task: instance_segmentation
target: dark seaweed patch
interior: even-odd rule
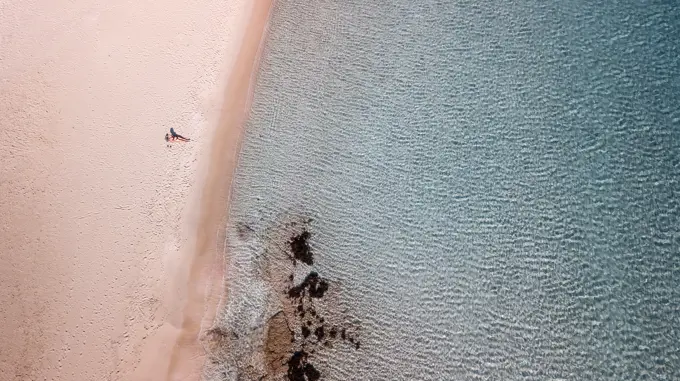
[[[319,276],[317,272],[311,271],[305,278],[302,283],[289,289],[288,294],[289,298],[300,298],[304,296],[308,292],[310,297],[315,298],[322,298],[329,287],[328,282]]]
[[[312,298],[319,298],[323,297],[325,293],[328,289],[328,282],[317,276],[309,280],[309,293]]]
[[[323,339],[325,335],[324,328],[323,326],[318,326],[320,327],[317,327],[314,333],[317,338],[317,339],[320,343]]]
[[[305,364],[304,369],[305,376],[306,376],[308,381],[314,381],[319,380],[320,376],[321,376],[319,372],[315,369],[313,365],[309,364]]]
[[[310,237],[310,233],[306,230],[298,235],[293,237],[289,242],[291,250],[295,259],[300,261],[308,265],[313,265],[313,255],[309,246],[308,241]]]
[[[329,282],[313,270],[297,285],[291,285],[286,293],[292,306],[296,306],[296,323],[303,339],[297,343],[299,350],[293,353],[288,362],[287,380],[292,381],[315,381],[321,379],[321,374],[309,361],[309,357],[313,355],[317,349],[324,347],[333,347],[334,342],[338,341],[338,336],[357,350],[360,346],[359,341],[354,338],[352,334],[347,332],[347,327],[327,326],[326,320],[314,307],[314,299],[320,299],[324,297],[330,286]],[[298,260],[308,265],[313,265],[313,256],[308,241],[311,235],[305,228],[301,233],[293,236],[288,241],[292,255],[287,256],[295,265]],[[295,278],[293,274],[289,274],[288,280],[293,282]],[[314,334],[314,340],[310,337]]]
[[[295,381],[314,381],[319,380],[321,376],[319,372],[315,369],[313,365],[308,363],[307,360],[308,354],[304,351],[296,351],[288,361],[288,370],[287,372],[288,380]]]

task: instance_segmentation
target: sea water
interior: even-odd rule
[[[355,327],[362,348],[339,345],[317,351],[314,362],[326,380],[679,380],[680,371],[680,7],[670,1],[620,2],[543,1],[485,2],[426,0],[365,1],[277,0],[236,175],[230,218],[232,231],[240,222],[256,230],[269,229],[290,215],[313,218],[310,243],[315,255],[314,269],[332,282],[344,319]],[[232,247],[232,300],[243,300],[237,319],[262,319],[261,310],[268,285],[253,280],[258,249]]]

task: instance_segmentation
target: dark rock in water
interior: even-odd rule
[[[322,278],[315,272],[310,272],[305,278],[302,283],[289,289],[288,294],[289,298],[301,298],[308,291],[310,297],[315,298],[322,298],[329,287],[328,282]]]
[[[319,298],[323,297],[323,296],[328,289],[328,284],[326,281],[322,280],[317,284],[312,285],[314,286],[310,286],[310,296],[314,298]]]
[[[322,326],[316,328],[315,332],[314,332],[316,336],[318,341],[322,341],[324,336],[325,336],[324,327]]]
[[[308,265],[313,265],[313,255],[309,246],[308,240],[310,237],[310,233],[307,231],[303,231],[302,233],[292,238],[289,243],[290,243],[291,250],[295,259],[300,261]]]
[[[303,297],[304,289],[305,288],[301,287],[299,287],[303,285],[299,285],[297,286],[292,287],[288,290],[288,294],[289,298],[300,298],[302,295]]]
[[[303,351],[296,351],[287,362],[288,366],[287,376],[289,381],[305,381],[304,368],[306,361],[307,354]]]
[[[321,375],[320,374],[314,367],[314,366],[310,364],[306,364],[304,367],[304,371],[305,375],[306,376],[308,381],[314,381],[319,380]]]
[[[288,301],[293,321],[302,334],[297,337],[295,348],[291,348],[289,353],[295,351],[286,363],[287,367],[287,381],[316,381],[321,379],[321,374],[309,361],[309,356],[314,356],[315,352],[323,353],[322,348],[332,348],[341,339],[356,349],[360,347],[358,340],[341,325],[327,325],[324,315],[325,309],[316,310],[313,299],[320,299],[324,297],[329,289],[330,284],[315,271],[311,271],[300,284],[295,284],[296,275],[292,274],[288,275],[287,289]],[[313,254],[309,244],[311,234],[303,225],[301,234],[290,237],[288,242],[292,256],[287,256],[294,266],[300,261],[308,265],[313,265]],[[294,222],[289,226],[297,226]],[[291,341],[296,341],[294,336]],[[296,330],[291,329],[291,333]]]
[[[313,365],[307,363],[307,353],[303,351],[296,351],[288,361],[288,369],[287,376],[289,381],[316,381],[320,379],[321,375],[319,371],[315,369]]]
[[[309,287],[309,293],[312,298],[322,298],[329,287],[327,281],[322,278],[315,272],[311,272],[305,279],[305,283],[307,283]]]

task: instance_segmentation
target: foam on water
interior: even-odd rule
[[[311,244],[316,256],[314,267],[331,281],[343,319],[357,327],[362,343],[360,350],[344,346],[323,349],[314,355],[317,367],[327,380],[558,379],[680,379],[680,107],[680,10],[667,2],[655,1],[643,4],[521,1],[484,6],[466,1],[395,1],[382,3],[278,0],[238,169],[231,212],[230,303],[241,306],[225,311],[244,332],[259,326],[273,293],[249,271],[258,258],[257,240],[242,248],[235,238],[239,223],[264,232],[296,216],[313,217]]]

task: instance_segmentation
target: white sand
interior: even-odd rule
[[[201,240],[194,235],[203,218],[205,182],[209,181],[211,140],[223,120],[224,90],[251,17],[252,2],[247,0],[109,1],[72,1],[4,0],[0,1],[0,263],[0,380],[98,380],[165,379],[174,341],[183,325],[192,288],[186,288],[192,271],[186,268]],[[170,127],[193,140],[188,143],[174,143],[170,149],[162,139]],[[227,145],[235,159],[238,142],[233,142]],[[205,233],[211,236],[217,232],[212,224]],[[223,136],[238,141],[239,132]]]

